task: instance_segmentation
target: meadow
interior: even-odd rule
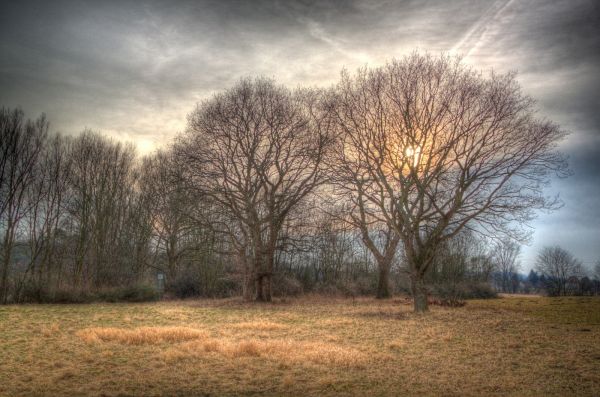
[[[428,314],[414,314],[410,302],[403,298],[382,301],[368,298],[349,299],[310,296],[265,304],[245,303],[237,299],[180,301],[132,304],[40,305],[18,305],[0,306],[0,396],[66,396],[89,395],[117,396],[300,395],[443,395],[600,396],[600,298],[582,297],[551,298],[539,297],[506,297],[491,300],[471,301],[461,308],[432,307]]]

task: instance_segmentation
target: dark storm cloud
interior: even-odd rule
[[[57,129],[73,134],[88,126],[118,138],[134,140],[145,150],[165,143],[185,125],[186,114],[209,93],[225,88],[242,76],[264,74],[289,85],[328,85],[336,80],[342,67],[352,70],[365,64],[378,65],[416,49],[437,53],[443,51],[465,55],[465,60],[478,68],[491,68],[503,72],[516,70],[524,90],[538,100],[541,116],[554,120],[573,133],[563,147],[572,159],[574,177],[558,182],[549,194],[560,192],[566,207],[551,215],[544,215],[535,223],[534,246],[526,250],[525,261],[530,264],[539,245],[560,243],[588,261],[600,257],[597,241],[600,231],[595,198],[600,196],[600,111],[600,69],[600,15],[598,2],[582,0],[550,2],[545,0],[455,1],[403,1],[102,1],[17,1],[2,5],[0,16],[0,105],[21,106],[32,116],[45,110]]]
[[[467,40],[462,46],[468,51],[467,59],[476,65],[486,65],[502,70],[517,70],[524,90],[539,102],[540,116],[549,118],[561,124],[563,128],[571,132],[569,139],[563,144],[563,150],[569,155],[573,176],[566,180],[556,181],[550,193],[558,192],[565,203],[563,209],[550,215],[542,215],[534,224],[533,245],[525,250],[524,261],[525,267],[529,268],[534,261],[536,251],[544,245],[559,244],[571,250],[588,264],[600,258],[598,239],[600,235],[600,210],[597,203],[600,191],[600,94],[600,9],[595,1],[535,2],[508,1],[490,18],[485,20],[485,29]]]
[[[371,4],[359,2],[269,2],[265,1],[163,2],[56,2],[15,2],[5,7],[1,17],[0,48],[4,56],[0,62],[1,101],[12,106],[20,104],[32,113],[46,111],[60,128],[72,133],[86,125],[133,138],[145,135],[170,134],[183,127],[185,116],[195,102],[210,92],[227,86],[246,74],[266,74],[288,84],[321,84],[333,81],[343,66],[354,68],[366,63],[377,64],[392,56],[397,56],[418,46],[438,51],[446,49],[460,37],[463,29],[477,19],[477,14],[461,13],[465,3],[457,3],[451,7],[440,7],[436,2],[419,6],[417,2]]]

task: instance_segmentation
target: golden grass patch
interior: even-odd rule
[[[243,322],[232,325],[234,329],[248,330],[261,331],[270,331],[283,330],[289,328],[286,325],[269,321],[264,321],[259,321]]]
[[[171,348],[160,354],[164,359],[170,362],[201,357],[208,353],[217,353],[228,358],[259,357],[290,365],[300,365],[308,363],[326,365],[333,365],[345,367],[361,367],[369,361],[370,357],[357,349],[319,342],[302,342],[289,339],[277,339],[269,340],[247,339],[237,341],[226,339],[221,340],[211,339],[189,342]]]
[[[184,327],[141,327],[132,329],[116,328],[108,327],[106,328],[98,327],[88,328],[79,331],[75,334],[87,343],[106,342],[117,342],[123,344],[136,345],[149,344],[172,343],[182,342],[197,339],[202,339],[208,337],[208,334],[204,331],[192,328]]]

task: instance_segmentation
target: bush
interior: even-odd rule
[[[54,290],[49,290],[45,287],[31,283],[24,286],[19,299],[19,303],[37,303],[76,304],[96,302],[100,301],[109,302],[134,302],[155,301],[160,298],[158,291],[151,286],[143,284],[92,291],[83,289],[69,288],[62,288]]]
[[[272,281],[272,292],[274,296],[284,297],[289,296],[297,296],[303,293],[304,289],[302,283],[297,279],[293,276],[285,275],[276,275]]]
[[[42,286],[35,283],[26,283],[17,298],[17,303],[88,303],[96,300],[94,294],[84,290],[71,288],[64,288],[53,290],[48,289],[46,286]]]
[[[360,295],[360,287],[357,282],[350,280],[338,280],[335,284],[327,283],[323,283],[315,285],[315,292],[325,295],[336,296],[355,297]]]
[[[199,280],[194,277],[179,276],[173,280],[167,283],[166,291],[172,294],[177,298],[182,299],[201,296],[202,294],[201,288]]]
[[[143,284],[138,285],[134,285],[126,287],[102,290],[98,292],[98,300],[109,302],[138,302],[155,301],[161,298],[157,289],[151,286]]]
[[[215,298],[224,298],[229,297],[236,296],[241,294],[241,285],[240,280],[234,277],[222,277],[217,279],[213,288],[208,295]]]
[[[90,303],[97,300],[97,297],[93,294],[89,292],[84,290],[70,289],[59,289],[47,295],[46,299],[37,303],[49,303],[72,304]]]
[[[232,277],[225,276],[219,277],[202,278],[202,273],[190,270],[183,272],[173,279],[167,281],[166,292],[176,298],[183,299],[195,297],[203,297],[218,298],[236,296],[240,291],[240,281]]]
[[[487,283],[475,282],[462,282],[458,283],[442,283],[434,284],[431,289],[431,294],[435,297],[451,303],[457,303],[464,300],[473,299],[485,299],[496,298],[497,296],[496,292]]]

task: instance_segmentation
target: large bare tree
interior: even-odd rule
[[[329,142],[327,119],[323,115],[318,95],[312,91],[291,91],[267,79],[260,78],[255,80],[243,80],[233,87],[200,104],[190,115],[187,132],[181,136],[175,147],[175,153],[185,171],[186,180],[223,212],[223,218],[232,222],[223,224],[223,230],[227,231],[240,252],[248,253],[251,275],[246,279],[255,281],[255,300],[271,300],[271,281],[277,244],[283,226],[290,212],[325,180],[322,164]]]
[[[462,64],[459,59],[444,56],[436,57],[415,53],[400,60],[395,60],[380,68],[359,70],[354,76],[344,73],[341,80],[332,92],[331,104],[339,135],[336,153],[335,183],[337,193],[349,198],[354,216],[367,229],[376,224],[385,224],[399,236],[410,271],[415,311],[427,311],[427,294],[424,277],[435,256],[437,246],[466,228],[489,235],[507,235],[513,238],[525,238],[527,230],[520,226],[532,219],[535,210],[557,208],[558,200],[544,196],[542,189],[553,174],[567,175],[566,159],[555,149],[565,134],[555,123],[536,117],[533,100],[522,93],[514,75],[489,74],[485,76]]]

